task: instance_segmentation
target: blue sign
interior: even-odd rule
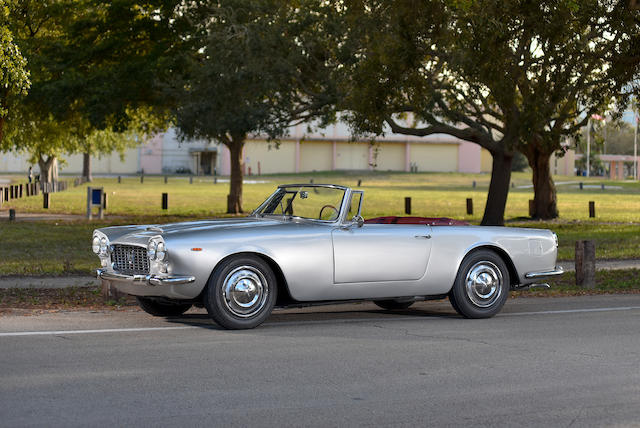
[[[99,189],[92,189],[91,200],[92,205],[101,205],[102,203],[102,193],[103,189],[101,188],[97,188]]]

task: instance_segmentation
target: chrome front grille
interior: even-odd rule
[[[112,257],[113,267],[115,271],[125,274],[149,274],[149,261],[146,247],[127,245],[114,245],[113,248]]]

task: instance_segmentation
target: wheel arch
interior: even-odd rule
[[[509,273],[510,281],[510,286],[513,287],[520,283],[518,273],[513,262],[511,258],[505,250],[495,245],[488,244],[484,244],[473,248],[467,252],[463,258],[463,260],[467,257],[476,252],[483,250],[488,250],[493,252],[497,254],[503,261],[507,267]],[[460,265],[463,263],[461,261]]]
[[[199,301],[203,299],[207,289],[209,282],[215,271],[222,263],[232,258],[243,256],[254,256],[263,260],[272,270],[276,278],[276,283],[278,292],[277,297],[276,306],[282,306],[295,301],[290,294],[287,281],[281,268],[271,257],[263,253],[252,251],[242,251],[235,253],[229,254],[218,261],[212,269],[210,273],[205,286],[198,297]]]

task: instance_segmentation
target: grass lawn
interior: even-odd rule
[[[211,177],[203,178],[195,177],[192,185],[187,177],[170,177],[167,185],[160,176],[145,176],[143,185],[137,177],[123,177],[120,184],[116,178],[98,178],[90,185],[104,188],[108,196],[107,219],[103,221],[49,222],[0,222],[0,275],[49,274],[91,273],[98,262],[90,248],[91,233],[94,228],[112,224],[159,223],[224,215],[229,184],[221,179],[215,185]],[[528,200],[533,198],[530,173],[515,173],[507,205],[506,214],[508,226],[550,228],[558,233],[560,241],[559,258],[572,260],[576,239],[595,239],[597,256],[601,259],[624,258],[640,258],[640,185],[636,183],[602,181],[596,178],[556,177],[561,218],[551,222],[533,222],[525,220],[528,212]],[[365,191],[364,216],[404,215],[404,197],[412,197],[412,215],[434,217],[445,216],[479,223],[483,212],[490,176],[486,174],[424,173],[419,174],[370,172],[336,173],[286,174],[245,178],[254,182],[244,184],[243,207],[249,212],[268,196],[278,184],[297,182],[334,183],[356,187],[358,180],[362,180],[361,188]],[[63,192],[52,194],[48,211],[42,208],[42,197],[30,197],[5,203],[2,209],[14,208],[19,216],[21,212],[45,212],[83,215],[86,211],[86,184]],[[588,219],[588,203],[592,199],[596,204],[596,219]],[[466,198],[474,198],[474,215],[466,215]],[[162,192],[169,193],[169,211],[161,210]],[[578,190],[578,180],[585,182],[584,190]],[[600,182],[609,187],[601,191]],[[24,177],[16,177],[16,182],[22,181]]]

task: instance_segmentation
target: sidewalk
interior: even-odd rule
[[[640,269],[640,259],[628,259],[626,260],[596,260],[596,270],[613,270],[636,269]],[[567,272],[571,271],[575,271],[575,261],[562,261],[557,263]]]
[[[27,289],[46,288],[48,289],[74,287],[96,287],[100,285],[100,281],[95,276],[66,276],[58,277],[36,276],[10,276],[8,277],[0,277],[0,289],[16,288]],[[630,260],[605,260],[596,262],[596,266],[597,270],[612,270],[635,269],[640,269],[640,259],[632,259]],[[571,272],[575,270],[574,262],[570,261],[565,261],[557,263],[567,272]]]
[[[19,222],[24,221],[62,221],[85,220],[87,219],[86,215],[69,214],[41,213],[24,213],[16,212],[15,217],[15,221]],[[9,209],[0,211],[0,220],[8,221],[9,217]]]

